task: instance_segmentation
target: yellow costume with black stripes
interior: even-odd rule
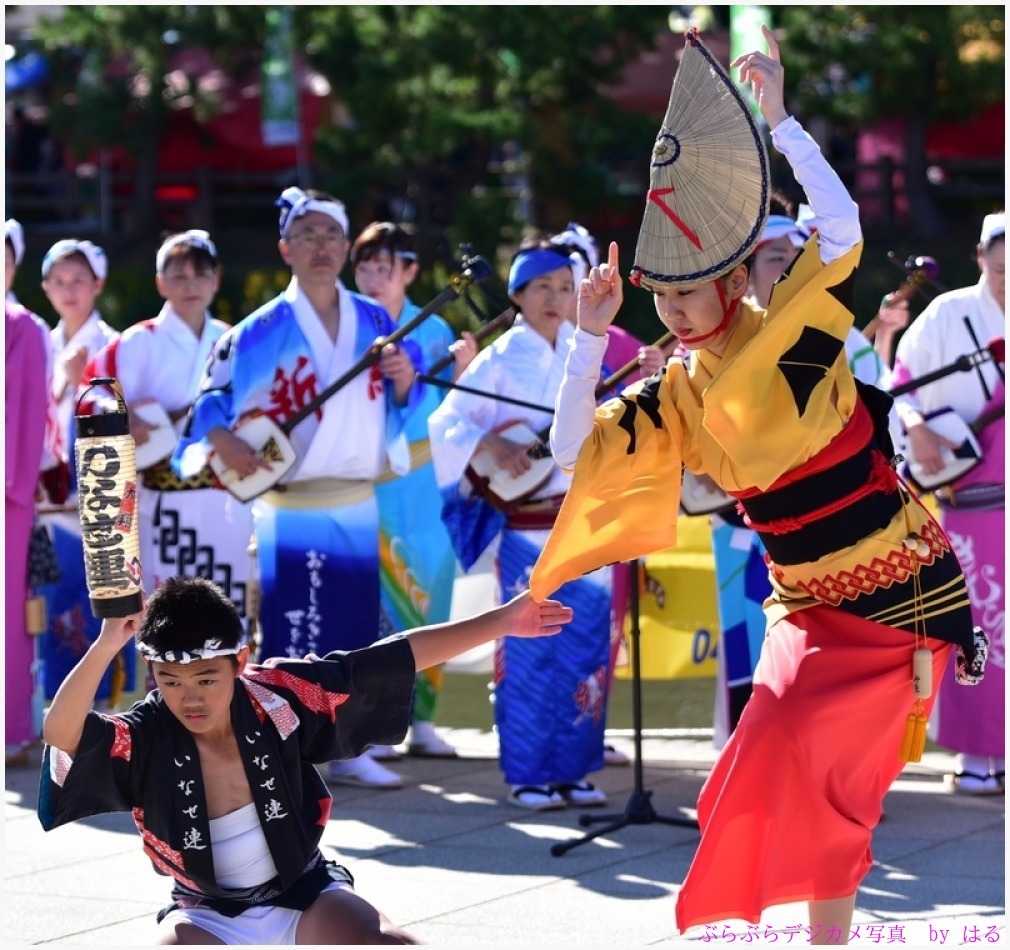
[[[732,495],[764,494],[790,473],[812,465],[853,419],[861,397],[845,357],[844,340],[854,320],[847,301],[863,245],[825,266],[813,237],[774,289],[767,312],[743,301],[741,317],[722,358],[704,350],[693,353],[688,366],[672,361],[664,375],[635,385],[597,409],[593,431],[581,448],[571,485],[555,526],[530,578],[534,598],[546,599],[566,581],[608,563],[637,558],[675,544],[682,467],[707,475]],[[916,498],[896,484],[876,488],[878,522],[854,534],[843,510],[818,525],[822,534],[805,555],[770,564],[773,595],[765,606],[769,622],[816,603],[841,608],[861,617],[972,647],[973,637],[964,578],[944,534]],[[803,488],[795,489],[786,504],[803,504]],[[913,550],[904,543],[911,535],[922,542]]]

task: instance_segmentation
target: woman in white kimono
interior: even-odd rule
[[[575,298],[571,260],[567,251],[542,241],[520,248],[511,264],[508,292],[519,313],[512,328],[476,357],[428,421],[436,479],[442,493],[444,518],[463,568],[468,570],[492,540],[499,539],[496,567],[502,603],[525,587],[571,479],[547,458],[532,460],[527,454],[531,439],[508,429],[517,422],[536,434],[549,425],[574,327],[572,321]],[[564,638],[534,646],[531,642],[505,636],[496,643],[493,702],[500,747],[500,766],[511,789],[509,801],[516,806],[536,810],[605,804],[607,796],[585,779],[588,773],[602,768],[610,633],[611,567],[606,567],[564,586],[557,598],[575,609],[575,617]],[[480,488],[471,495],[473,467],[484,460],[513,480],[543,467],[545,480],[526,495],[492,503]]]

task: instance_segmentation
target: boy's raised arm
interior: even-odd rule
[[[144,614],[139,613],[123,618],[109,618],[104,620],[98,637],[59,687],[43,722],[43,739],[47,744],[72,756],[76,754],[88,713],[91,709],[103,676],[116,655],[136,634]]]

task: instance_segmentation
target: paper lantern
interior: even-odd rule
[[[121,387],[115,378],[94,378],[78,403],[78,413],[84,398],[93,387],[107,386],[116,397],[117,411],[75,416],[76,438],[75,452],[86,579],[92,611],[97,618],[128,616],[142,609],[142,574],[139,553],[135,443],[130,433],[127,407]]]

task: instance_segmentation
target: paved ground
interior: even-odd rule
[[[425,943],[448,946],[633,946],[745,942],[747,925],[730,922],[678,936],[673,923],[674,899],[697,842],[697,831],[654,821],[626,826],[555,857],[550,847],[585,835],[576,809],[535,815],[504,804],[494,735],[460,728],[446,733],[463,754],[456,760],[406,759],[396,765],[408,782],[403,790],[377,792],[334,787],[334,815],[323,837],[324,850],[352,868],[360,892]],[[913,945],[1005,944],[1004,799],[959,797],[944,790],[942,775],[952,760],[942,753],[929,753],[922,763],[909,766],[889,794],[874,846],[875,865],[858,894],[855,945]],[[5,945],[151,945],[155,911],[167,901],[168,881],[153,874],[128,815],[105,816],[43,834],[35,814],[38,776],[29,769],[7,771],[5,787]],[[709,739],[657,732],[643,740],[643,785],[658,816],[687,816],[715,756]],[[787,905],[769,910],[759,930],[766,942],[808,944],[804,906]],[[623,814],[634,790],[634,768],[607,768],[593,778],[611,797],[604,814]],[[628,735],[612,737],[618,748],[634,751]]]

